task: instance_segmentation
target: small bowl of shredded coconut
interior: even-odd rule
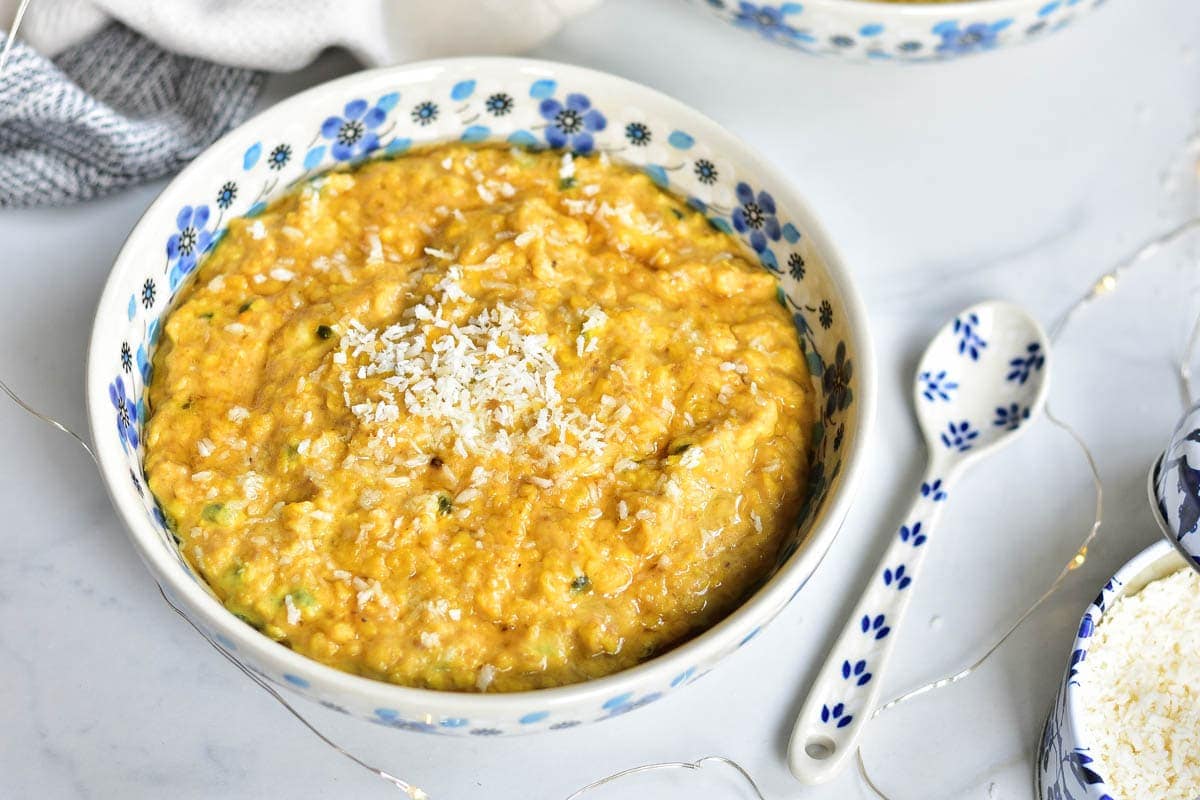
[[[1061,687],[1043,732],[1035,777],[1038,800],[1194,800],[1200,796],[1200,575],[1169,542],[1161,541],[1144,550],[1111,578],[1084,614]]]

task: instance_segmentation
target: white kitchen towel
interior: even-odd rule
[[[61,204],[93,197],[177,170],[250,111],[263,78],[259,70],[286,71],[301,68],[328,47],[343,47],[368,66],[468,53],[506,54],[524,51],[559,28],[567,19],[597,4],[600,0],[32,0],[0,82],[0,207]],[[0,25],[7,29],[20,0],[0,0]]]

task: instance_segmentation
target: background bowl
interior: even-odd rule
[[[131,233],[116,262],[99,303],[88,356],[86,399],[94,443],[106,485],[139,553],[168,597],[198,627],[256,674],[330,707],[386,725],[428,732],[483,735],[567,727],[628,712],[696,679],[725,655],[750,640],[797,593],[818,564],[841,524],[857,481],[874,404],[873,359],[862,306],[836,254],[811,212],[785,180],[717,124],[668,97],[616,77],[562,65],[524,59],[451,59],[360,73],[306,91],[259,115],[218,141],[169,184]],[[444,141],[497,141],[532,147],[562,144],[579,152],[603,151],[646,172],[655,182],[676,192],[744,243],[747,254],[781,278],[780,302],[792,313],[817,391],[821,418],[814,436],[816,451],[809,501],[771,576],[738,610],[704,634],[635,668],[578,685],[512,694],[467,694],[406,688],[347,674],[310,660],[265,637],[229,613],[184,561],[145,482],[141,430],[147,416],[144,394],[161,325],[173,299],[234,217],[257,214],[292,185],[336,165],[379,155],[400,155],[416,145]],[[768,212],[762,226],[750,229],[733,210],[752,201]],[[368,133],[349,146],[338,139],[339,127],[355,120]],[[583,125],[565,131],[561,114],[568,108],[582,113]]]
[[[1034,775],[1036,797],[1040,800],[1111,800],[1118,797],[1105,780],[1105,765],[1094,760],[1090,748],[1090,738],[1084,725],[1078,666],[1086,659],[1091,638],[1107,610],[1123,597],[1137,593],[1149,583],[1187,568],[1187,563],[1170,542],[1160,541],[1145,549],[1120,569],[1103,587],[1082,618],[1063,680],[1044,728]]]
[[[695,0],[732,24],[775,43],[811,54],[831,54],[858,60],[919,62],[942,61],[1017,43],[1037,40],[1070,24],[1082,14],[1104,4],[1107,0],[971,0],[967,2],[892,3],[873,0],[806,0],[802,2],[740,2],[736,0]]]

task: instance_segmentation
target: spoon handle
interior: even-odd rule
[[[884,667],[891,653],[899,626],[913,593],[913,585],[928,547],[927,540],[947,500],[951,477],[936,460],[931,463],[916,498],[855,609],[813,683],[793,729],[788,752],[788,764],[796,779],[811,786],[831,780],[855,751],[860,736],[878,702]]]

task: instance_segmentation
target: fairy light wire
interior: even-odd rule
[[[0,76],[2,76],[17,34],[21,25],[24,16],[30,4],[31,0],[21,0],[18,6],[2,48],[0,48]]]
[[[272,697],[324,743],[354,763],[405,793],[412,800],[433,800],[424,791],[389,773],[362,760],[333,741],[315,726],[266,681],[243,664],[229,652],[200,628],[169,598],[160,584],[156,584],[163,601],[193,628],[206,641],[231,664]]]
[[[1101,529],[1104,517],[1103,484],[1095,457],[1083,438],[1073,427],[1053,413],[1048,402],[1044,411],[1049,422],[1068,434],[1078,447],[1086,462],[1095,493],[1094,518],[1090,529],[1078,548],[1050,585],[976,661],[954,673],[926,683],[904,693],[878,707],[871,715],[871,720],[887,711],[923,695],[957,683],[975,673],[1039,610],[1041,606],[1055,594],[1070,573],[1085,565],[1089,548]],[[1067,308],[1052,327],[1049,335],[1052,343],[1057,343],[1081,311],[1096,301],[1113,293],[1126,273],[1200,229],[1200,217],[1194,217],[1140,246],[1114,268],[1100,275],[1086,292]],[[1191,403],[1190,363],[1200,336],[1200,315],[1194,323],[1184,354],[1176,365],[1185,407]],[[882,800],[892,800],[878,786],[869,774],[860,746],[856,760],[859,774],[869,789]]]
[[[1074,554],[1050,585],[980,657],[964,668],[914,688],[879,706],[871,715],[871,719],[926,694],[953,685],[975,673],[1056,593],[1070,574],[1086,562],[1088,551],[1103,523],[1103,484],[1094,455],[1078,432],[1055,414],[1047,403],[1045,412],[1049,421],[1069,435],[1084,457],[1093,483],[1095,503],[1093,524]],[[1114,268],[1100,275],[1087,292],[1070,305],[1051,329],[1050,340],[1056,342],[1085,307],[1115,291],[1123,275],[1200,228],[1200,217],[1196,217],[1145,243]],[[204,632],[169,599],[160,584],[159,590],[163,600],[233,666],[271,696],[320,740],[342,756],[404,793],[412,800],[432,800],[423,790],[359,758],[326,736],[264,679],[255,673]],[[758,800],[766,800],[765,795],[748,771],[735,760],[720,755],[709,755],[690,762],[673,761],[644,764],[612,773],[584,786],[567,796],[564,800],[576,800],[593,791],[632,776],[673,769],[700,771],[707,764],[721,764],[734,771],[754,793]],[[99,465],[96,455],[86,440],[62,422],[37,410],[23,399],[4,381],[0,379],[0,391],[22,410],[71,438]],[[1186,406],[1192,397],[1190,363],[1200,341],[1200,320],[1198,316],[1176,370]],[[856,752],[857,769],[864,783],[881,800],[891,799],[871,778],[860,746]],[[29,0],[25,0],[18,12],[16,23]]]

